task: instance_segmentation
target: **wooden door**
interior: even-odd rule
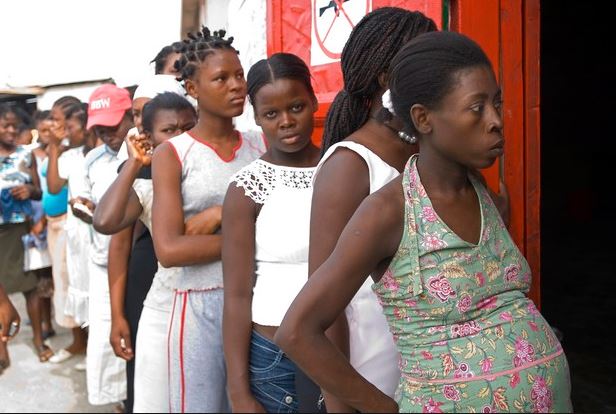
[[[310,66],[315,90],[319,103],[313,140],[319,145],[327,110],[343,83],[338,59],[347,34],[363,15],[378,7],[393,6],[420,11],[432,18],[440,29],[462,32],[477,41],[489,55],[503,90],[506,148],[505,155],[491,168],[484,172],[489,185],[497,191],[500,176],[504,179],[510,194],[512,215],[509,229],[515,241],[527,258],[533,272],[533,283],[530,295],[536,304],[540,305],[540,204],[539,61],[539,0],[268,0],[268,55],[281,51],[297,54]]]

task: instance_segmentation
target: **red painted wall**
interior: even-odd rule
[[[526,256],[533,271],[533,285],[530,295],[539,306],[540,300],[540,207],[539,60],[539,0],[365,0],[366,7],[394,6],[421,11],[433,19],[440,29],[444,27],[467,34],[482,46],[490,58],[503,89],[506,148],[504,157],[484,174],[489,184],[494,190],[498,190],[499,177],[503,179],[507,185],[510,195],[512,216],[510,231],[514,239]],[[320,11],[313,12],[311,0],[268,0],[268,54],[283,51],[298,54],[307,64],[311,63],[312,29],[315,17]],[[319,100],[314,140],[318,145],[321,139],[322,128],[329,105],[343,85],[339,62],[319,65],[310,65],[314,79],[313,84]],[[344,13],[344,7],[352,1],[356,9],[364,8],[364,0],[335,0],[340,11],[330,25],[325,25],[318,42],[327,39],[328,31],[341,25],[354,23],[350,13]],[[317,6],[328,5],[326,0]],[[443,22],[444,14],[448,21]]]

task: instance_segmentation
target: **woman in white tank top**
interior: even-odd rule
[[[308,255],[310,204],[312,193],[312,178],[320,151],[311,141],[317,103],[311,84],[309,69],[301,59],[292,54],[278,53],[255,64],[248,73],[248,92],[255,111],[255,121],[261,126],[270,146],[264,155],[235,174],[227,192],[223,208],[223,269],[225,289],[224,300],[224,345],[227,368],[229,394],[233,412],[297,412],[299,407],[295,382],[296,365],[273,343],[273,337],[291,303],[308,279]]]
[[[401,121],[388,115],[382,108],[381,97],[385,90],[389,62],[406,41],[423,32],[437,30],[434,22],[420,13],[396,8],[379,8],[365,16],[352,31],[341,57],[344,88],[336,97],[329,110],[325,126],[322,150],[323,155],[315,174],[311,224],[309,270],[311,274],[327,259],[333,250],[343,229],[363,199],[399,175],[409,157],[417,150],[416,146],[403,141],[398,133],[402,127]],[[341,315],[328,332],[328,336],[343,352],[347,352],[352,366],[366,379],[386,394],[393,397],[400,377],[397,354],[391,334],[375,294],[370,290],[370,283],[366,281],[345,311],[345,315]],[[347,411],[351,408],[325,395],[328,411]]]

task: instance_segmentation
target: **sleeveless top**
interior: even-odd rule
[[[371,289],[372,281],[368,276],[367,279],[346,308],[345,312],[349,328],[350,354],[350,363],[361,375],[387,395],[393,398],[399,381],[400,373],[398,366],[398,354],[381,307],[375,294]],[[346,148],[360,155],[368,166],[370,189],[371,194],[378,190],[400,174],[397,170],[388,164],[368,148],[358,143],[347,141],[342,141],[335,144],[328,149],[320,161],[314,174],[315,178],[321,167],[332,155],[339,148]]]
[[[172,138],[162,145],[170,145],[174,151],[181,166],[181,189],[184,217],[186,221],[207,208],[217,205],[222,205],[229,181],[232,175],[262,155],[266,148],[261,133],[253,131],[240,134],[239,141],[230,159],[223,159],[218,154],[209,144],[188,132]],[[182,267],[176,286],[180,290],[206,290],[219,288],[223,286],[221,260],[213,262]]]
[[[312,179],[315,168],[296,168],[277,165],[258,159],[235,174],[232,179],[236,186],[243,188],[246,196],[262,206],[255,224],[255,246],[256,280],[253,290],[252,307],[252,320],[260,325],[279,326],[285,314],[292,302],[308,279],[308,254],[311,200],[312,196]]]
[[[560,355],[563,351],[552,330],[525,294],[530,287],[531,277],[529,265],[512,240],[485,187],[469,175],[479,199],[482,224],[480,240],[477,245],[461,240],[437,215],[420,180],[414,155],[408,162],[404,172],[403,187],[405,198],[405,224],[400,246],[385,274],[373,287],[380,300],[400,355],[401,378],[399,391],[402,411],[414,411],[450,403],[459,403],[462,411],[479,402],[485,405],[503,398],[506,386],[501,389],[492,381],[489,389],[458,388],[455,384],[461,381],[486,380],[491,381],[500,374],[512,374],[536,363],[548,361]],[[416,394],[431,388],[430,400],[422,401]],[[439,408],[446,411],[455,409],[446,405]],[[515,390],[516,398],[522,387]],[[442,389],[434,384],[445,384]],[[497,404],[500,411],[505,406]],[[511,380],[506,376],[504,384]],[[483,395],[488,401],[481,401]]]
[[[64,214],[67,212],[68,204],[68,197],[69,191],[67,185],[64,185],[58,193],[51,193],[49,192],[46,179],[47,175],[49,158],[47,156],[42,162],[39,169],[39,174],[41,177],[42,201],[43,209],[46,215],[53,217],[59,216]]]

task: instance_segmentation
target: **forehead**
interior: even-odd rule
[[[2,121],[6,124],[13,124],[19,122],[18,118],[16,114],[10,110],[1,116],[0,117],[0,121]]]
[[[58,106],[53,106],[50,111],[52,118],[57,119],[65,119],[64,114],[60,107]]]
[[[281,79],[277,79],[270,83],[266,84],[259,89],[255,95],[255,105],[271,105],[285,101],[290,101],[302,97],[302,98],[311,97],[310,93],[303,82],[296,79],[283,78]]]
[[[156,111],[153,121],[156,125],[182,123],[196,119],[191,110],[187,109],[161,109]]]
[[[489,66],[481,65],[462,69],[456,72],[452,75],[453,79],[452,86],[447,95],[458,99],[479,94],[484,94],[490,96],[497,94],[500,90],[493,71]]]
[[[242,68],[238,55],[235,50],[229,49],[213,49],[214,51],[209,53],[201,63],[199,67],[202,72],[214,72],[224,70],[234,71]]]

